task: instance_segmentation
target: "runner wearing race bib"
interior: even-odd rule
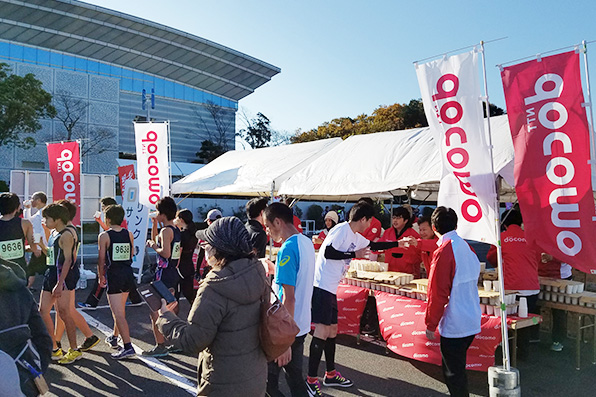
[[[180,258],[180,250],[181,234],[179,229],[174,225],[174,221],[177,211],[177,207],[173,198],[167,196],[156,202],[157,215],[152,220],[152,231],[151,235],[152,239],[147,241],[147,246],[155,250],[157,254],[157,267],[155,276],[155,280],[161,280],[166,287],[172,290],[178,300],[180,292],[179,288],[180,276],[178,270]],[[161,357],[168,355],[168,350],[165,345],[165,339],[154,324],[158,317],[158,312],[151,312],[151,317],[156,344],[152,349],[143,352],[144,356]],[[158,223],[162,223],[163,226],[158,235]]]
[[[100,286],[107,287],[107,294],[115,325],[115,332],[105,340],[113,347],[118,348],[117,352],[110,355],[115,359],[121,359],[134,356],[135,352],[131,344],[129,328],[125,315],[126,300],[130,291],[136,289],[136,284],[132,268],[132,261],[134,245],[134,238],[131,232],[120,226],[126,213],[120,205],[109,205],[105,211],[106,224],[110,229],[100,234],[98,242],[99,247],[98,270]],[[118,346],[118,333],[122,337],[123,347]]]
[[[36,255],[39,256],[40,252],[34,241],[33,234],[33,228],[31,222],[25,219],[20,218],[17,214],[20,208],[20,199],[15,193],[1,193],[0,198],[0,258],[13,262],[19,265],[20,269],[12,269],[17,276],[24,279],[26,276],[27,263],[25,257],[25,238],[30,243]]]

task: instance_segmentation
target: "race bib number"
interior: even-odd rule
[[[14,240],[4,241],[0,242],[0,258],[7,260],[11,260],[20,258],[24,257],[24,250],[23,241],[20,239],[16,239]]]
[[[113,243],[112,246],[112,260],[115,261],[126,261],[130,260],[131,256],[131,248],[130,243]]]
[[[47,248],[46,265],[49,266],[55,266],[55,260],[54,251],[54,247],[49,247]]]
[[[171,259],[176,260],[180,259],[181,253],[181,249],[180,242],[175,242],[173,246],[173,251],[171,257]]]

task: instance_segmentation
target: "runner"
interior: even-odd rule
[[[33,232],[33,228],[31,222],[18,216],[19,211],[21,206],[19,197],[13,193],[1,193],[0,198],[0,258],[13,262],[19,265],[21,269],[13,269],[16,275],[22,279],[26,278],[27,263],[25,257],[25,237],[29,243],[35,256],[39,256],[41,251],[34,241]]]
[[[180,277],[178,271],[178,267],[181,249],[181,234],[178,228],[174,226],[173,222],[176,216],[177,208],[175,201],[171,197],[167,196],[158,201],[156,205],[157,215],[152,220],[152,239],[147,241],[147,246],[155,250],[157,254],[157,267],[155,276],[155,280],[160,280],[164,283],[166,287],[174,291],[174,294],[178,300],[180,294],[179,287]],[[165,340],[163,336],[154,324],[159,316],[157,312],[150,312],[151,318],[156,345],[151,349],[142,353],[144,356],[161,357],[166,356],[169,352],[165,345]],[[162,223],[163,226],[159,233],[157,231],[158,223]]]
[[[293,223],[293,212],[287,205],[280,203],[273,203],[264,210],[264,221],[268,231],[274,241],[283,243],[278,253],[275,269],[274,288],[286,308],[293,317],[300,329],[292,346],[283,354],[274,361],[268,364],[268,373],[267,394],[272,397],[280,396],[279,387],[279,374],[282,366],[285,372],[287,382],[293,397],[304,396],[308,395],[303,375],[303,348],[306,335],[310,330],[311,320],[311,304],[314,278],[315,254],[313,245],[309,238],[299,232]]]
[[[363,258],[373,250],[381,250],[393,248],[398,246],[398,242],[371,242],[361,235],[370,225],[374,214],[374,208],[365,202],[359,202],[354,205],[349,213],[349,222],[340,223],[331,230],[322,245],[317,258],[312,303],[312,318],[315,328],[310,347],[307,383],[310,396],[322,396],[318,376],[318,368],[324,350],[327,370],[322,384],[332,387],[351,387],[353,383],[341,375],[335,368],[335,354],[338,316],[337,301],[337,288],[349,265],[350,260],[354,258]]]
[[[112,358],[119,359],[135,356],[135,351],[131,344],[129,328],[125,315],[126,300],[130,291],[136,288],[135,278],[131,267],[134,243],[134,238],[131,232],[120,226],[125,215],[124,209],[119,205],[109,205],[105,211],[105,222],[109,229],[99,235],[98,240],[99,255],[98,260],[98,273],[101,287],[107,288],[108,300],[115,324],[123,342],[123,347],[119,348],[118,352],[111,354]],[[118,335],[112,335],[106,339],[113,346],[114,342],[118,348]]]
[[[48,330],[53,339],[53,348],[52,359],[57,360],[61,364],[69,364],[81,358],[83,353],[77,348],[76,335],[76,326],[71,311],[74,304],[74,292],[79,276],[79,270],[74,263],[74,257],[76,249],[76,234],[72,229],[67,227],[70,218],[68,210],[64,206],[57,204],[50,204],[42,210],[42,215],[48,228],[55,230],[50,237],[46,253],[48,260],[48,268],[44,276],[43,288],[40,300],[40,312]],[[62,351],[57,345],[54,330],[54,325],[51,318],[50,309],[55,304],[60,317],[64,322],[70,348],[66,355],[62,356]]]
[[[47,238],[49,235],[49,230],[47,230],[43,224],[41,211],[47,204],[47,197],[45,193],[40,191],[33,194],[30,200],[24,202],[24,210],[23,217],[31,222],[33,229],[33,238],[36,243],[42,242],[47,245]],[[27,270],[28,282],[28,287],[31,289],[35,280],[35,276],[38,274],[43,275],[46,269],[46,257],[40,249],[38,257],[34,252],[29,261]],[[38,211],[32,215],[32,210],[35,209]],[[30,244],[30,249],[32,252],[32,248]]]

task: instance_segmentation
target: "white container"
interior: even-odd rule
[[[560,303],[564,303],[565,299],[565,296],[563,295],[558,295],[558,302]]]
[[[542,290],[539,294],[538,299],[542,300],[544,296],[544,292]]]
[[[493,290],[498,292],[500,289],[500,287],[499,280],[496,280],[492,281],[492,288]]]
[[[551,293],[549,292],[545,292],[544,295],[544,300],[549,301],[550,301],[551,295]]]
[[[565,296],[565,303],[567,304],[571,304],[571,297],[569,296]]]
[[[579,284],[578,287],[579,287],[578,289],[578,293],[582,293],[584,290],[584,284],[582,283],[583,284]]]
[[[494,314],[497,316],[501,316],[501,311],[500,307],[496,306],[494,308]]]
[[[485,314],[486,312],[486,305],[484,304],[480,304],[480,306],[481,314]]]
[[[522,318],[524,318],[528,317],[528,312],[527,299],[524,297],[520,297],[519,301],[518,316]]]
[[[491,291],[492,289],[492,282],[489,280],[484,280],[483,283],[483,287],[485,291]]]
[[[575,297],[574,296],[571,300],[571,303],[574,305],[578,305],[579,301],[579,298]]]
[[[545,288],[545,290],[550,292],[552,290],[552,286],[550,285],[546,285]]]
[[[486,314],[491,315],[491,316],[494,315],[494,307],[490,305],[486,305]]]

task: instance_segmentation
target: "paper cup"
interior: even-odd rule
[[[492,281],[492,288],[493,290],[498,292],[500,289],[500,287],[499,280],[496,280]]]
[[[486,305],[486,314],[491,315],[491,316],[494,315],[494,307],[490,305]]]
[[[483,283],[483,287],[485,291],[491,291],[492,287],[492,282],[489,280],[484,280]]]

